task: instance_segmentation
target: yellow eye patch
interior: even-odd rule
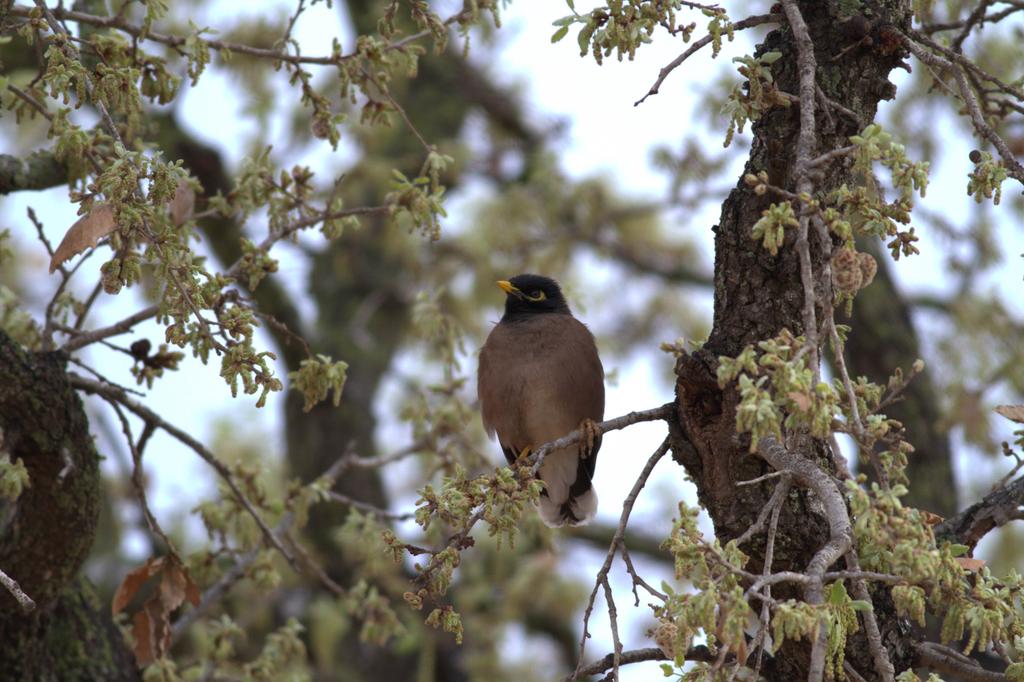
[[[538,290],[531,292],[531,294],[526,294],[527,298],[532,301],[537,302],[546,300],[546,295],[542,290]]]

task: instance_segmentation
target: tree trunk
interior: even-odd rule
[[[746,345],[775,336],[784,328],[802,335],[804,298],[794,231],[775,257],[750,236],[752,227],[774,198],[768,195],[759,196],[741,181],[724,203],[719,224],[715,228],[715,290],[714,325],[708,342],[693,354],[681,357],[676,368],[677,423],[673,431],[673,452],[696,482],[700,500],[709,512],[718,538],[724,543],[741,535],[755,520],[772,495],[775,480],[738,488],[736,483],[768,473],[768,464],[749,452],[749,436],[736,437],[736,413],[740,395],[732,386],[719,390],[715,373],[719,356],[735,357]],[[851,41],[842,32],[845,2],[799,2],[816,52],[817,80],[826,97],[856,113],[856,121],[837,111],[819,112],[813,156],[844,145],[874,119],[878,102],[896,94],[886,76],[900,61],[899,53],[886,55],[868,47],[852,50],[838,59],[832,58]],[[799,126],[799,103],[771,110],[753,125],[752,149],[744,173],[767,172],[772,184],[795,192],[795,155]],[[818,500],[802,488],[790,493],[780,515],[773,570],[804,570],[815,551],[828,541],[829,531]],[[799,93],[796,48],[789,25],[782,24],[757,49],[758,55],[773,51],[783,54],[772,67],[777,88],[788,93]],[[805,679],[810,645],[784,647],[767,673],[775,681]],[[864,3],[862,8],[876,27],[888,23],[905,29],[909,22],[908,4],[897,0]],[[811,261],[818,280],[813,283],[818,302],[831,300],[830,284],[821,278],[827,247],[810,231]],[[797,436],[797,449],[829,472],[835,472],[835,457],[825,442]],[[827,168],[816,184],[821,195],[856,179],[838,162]],[[865,646],[850,646],[846,658],[870,680],[874,669]],[[763,533],[743,548],[751,557],[750,570],[760,571],[765,544]],[[875,603],[885,639],[898,624],[884,612],[884,604]],[[823,309],[818,309],[816,319],[823,319]]]
[[[112,623],[107,605],[100,604],[86,578],[76,578],[93,542],[98,516],[101,481],[97,456],[81,402],[66,380],[63,355],[56,353],[28,353],[0,330],[0,449],[8,453],[11,461],[23,461],[31,482],[14,504],[0,502],[0,567],[35,601],[36,609],[27,615],[8,591],[0,588],[0,678],[7,682],[72,682],[92,680],[133,681],[140,678],[119,630]]]

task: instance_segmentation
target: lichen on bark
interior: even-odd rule
[[[12,459],[22,459],[28,471],[30,484],[15,502],[0,510],[0,565],[36,603],[35,611],[26,615],[8,591],[0,589],[0,678],[7,682],[75,682],[79,680],[137,680],[135,666],[122,664],[131,659],[117,629],[112,624],[107,607],[99,603],[86,579],[77,577],[94,541],[98,516],[101,484],[99,462],[80,399],[67,383],[62,353],[28,353],[0,329],[0,427],[4,435],[4,446]]]

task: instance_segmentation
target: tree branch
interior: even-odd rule
[[[258,511],[240,489],[231,472],[220,460],[201,443],[187,433],[165,420],[159,415],[129,396],[122,388],[102,382],[91,380],[70,372],[66,375],[71,386],[106,398],[122,405],[148,423],[162,429],[198,454],[200,458],[207,462],[228,486],[241,504],[252,517],[257,524],[268,543],[280,552],[293,568],[299,570],[294,555],[286,548],[278,537],[267,525]]]
[[[931,642],[920,642],[913,645],[916,656],[915,664],[926,668],[956,675],[968,682],[1009,682],[1009,678],[1003,674],[986,670],[975,661],[964,656],[956,650]]]
[[[118,30],[136,39],[149,40],[175,49],[184,48],[189,38],[153,31],[145,31],[142,26],[132,23],[119,14],[112,16],[102,16],[56,7],[48,11],[57,19],[103,28],[110,28]],[[362,57],[361,53],[357,52],[334,56],[304,56],[271,49],[261,48],[246,44],[214,39],[203,40],[209,48],[264,59],[295,64],[336,65]],[[424,30],[396,41],[383,48],[384,52],[403,49],[407,45],[432,34],[429,30]],[[446,27],[470,18],[471,13],[464,10],[449,17],[443,22]],[[21,18],[30,18],[31,8],[15,5],[9,14]]]
[[[22,590],[16,581],[9,576],[2,570],[0,570],[0,583],[19,603],[24,613],[31,613],[36,607],[35,602]]]
[[[1008,174],[1020,182],[1024,184],[1024,167],[1017,160],[1013,152],[999,134],[995,132],[985,119],[975,93],[961,66],[948,59],[928,51],[920,44],[911,38],[906,36],[905,45],[921,61],[934,67],[950,71],[954,77],[961,98],[967,109],[976,132],[995,147],[1005,165]]]
[[[588,626],[599,586],[604,586],[612,627],[613,639],[615,643],[615,650],[612,663],[614,679],[618,679],[618,668],[621,663],[621,646],[619,642],[614,603],[607,576],[616,555],[620,549],[634,504],[655,466],[669,450],[670,442],[667,437],[649,459],[623,503],[623,508],[618,525],[609,547],[603,564],[597,575],[594,587],[590,595],[583,622],[583,633],[580,640],[577,668],[567,679],[572,680],[578,679],[582,673],[586,642],[589,637]]]
[[[990,493],[974,504],[968,507],[955,516],[947,519],[934,527],[934,533],[937,540],[947,539],[955,543],[967,545],[973,549],[987,533],[1012,521],[1023,519],[1021,508],[1024,504],[1024,477],[1020,477],[1011,483]]]
[[[26,190],[43,190],[66,183],[68,179],[68,169],[64,164],[56,160],[50,152],[34,152],[24,159],[9,154],[0,154],[0,195]]]
[[[644,96],[635,102],[633,106],[638,106],[651,96],[659,93],[661,86],[667,77],[687,59],[698,51],[712,42],[713,37],[709,34],[696,41],[670,63],[661,69],[655,82]],[[748,17],[733,24],[733,30],[741,30],[769,23],[777,22],[782,18],[777,14],[767,14]]]
[[[758,443],[758,453],[777,470],[790,472],[797,481],[814,492],[822,503],[829,526],[829,540],[815,554],[806,568],[807,581],[804,585],[804,596],[809,604],[824,604],[823,577],[828,568],[851,548],[853,537],[852,528],[844,499],[835,482],[813,461],[788,450],[773,437],[766,437]],[[821,628],[821,633],[813,645],[811,663],[808,680],[814,682],[823,679],[826,648],[824,637],[827,633],[825,628]]]

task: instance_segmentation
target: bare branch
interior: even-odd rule
[[[1009,678],[1004,674],[985,670],[975,661],[950,648],[931,642],[921,642],[914,645],[914,650],[916,654],[916,664],[926,668],[956,675],[968,682],[1009,682]]]
[[[674,411],[675,407],[674,403],[667,403],[659,407],[642,411],[631,413],[593,425],[598,435],[611,431],[619,430],[640,422],[663,420],[670,418]],[[581,430],[577,429],[558,439],[542,445],[532,451],[527,461],[532,463],[532,472],[536,475],[548,453],[578,443],[582,435]]]
[[[635,102],[633,106],[638,106],[651,96],[659,93],[660,87],[668,76],[687,59],[698,51],[712,42],[713,37],[709,34],[696,41],[681,54],[661,70],[655,82],[644,96]],[[754,15],[734,23],[733,30],[741,30],[754,27],[768,23],[774,23],[780,21],[781,17],[777,14]]]
[[[0,582],[18,602],[25,614],[30,613],[36,608],[36,604],[20,587],[17,582],[0,569]]]
[[[398,513],[390,511],[342,494],[335,491],[328,491],[327,496],[333,501],[347,505],[360,511],[377,517],[385,520],[394,521],[402,521],[415,518],[415,512]]]
[[[57,161],[50,153],[38,152],[29,155],[24,159],[6,154],[0,154],[0,195],[7,194],[23,190],[40,190],[63,184],[68,181],[68,170],[65,164]]]
[[[884,682],[894,682],[895,671],[889,657],[889,653],[882,639],[875,613],[872,599],[863,579],[853,579],[853,588],[854,596],[858,599],[872,604],[872,608],[860,613],[865,625],[865,631],[877,672]],[[854,571],[861,571],[856,551],[849,551],[846,556],[847,565]]]
[[[597,574],[594,587],[590,595],[584,616],[583,627],[576,669],[567,679],[576,681],[582,673],[586,642],[590,636],[588,627],[598,589],[604,585],[610,616],[614,619],[614,603],[611,598],[611,591],[607,579],[608,573],[623,540],[633,506],[655,466],[668,451],[671,443],[667,437],[649,459],[625,500],[619,522],[602,566]],[[613,621],[613,639],[618,640],[617,624]],[[618,662],[613,661],[617,679]],[[622,646],[616,643],[616,654]]]
[[[1007,174],[1024,184],[1024,167],[1017,160],[1014,154],[1002,137],[992,129],[985,119],[973,88],[967,79],[962,65],[925,49],[923,45],[908,36],[904,42],[913,55],[923,62],[933,67],[950,71],[956,81],[959,94],[967,109],[976,132],[995,147],[1007,169]]]
[[[796,190],[798,195],[812,195],[814,190],[811,174],[812,155],[816,144],[816,64],[813,45],[806,25],[795,0],[783,0],[783,8],[788,22],[792,29],[796,47],[799,74],[800,122],[795,164]],[[796,245],[799,257],[804,296],[803,322],[815,384],[820,383],[819,343],[817,334],[815,285],[808,238],[810,218],[807,208],[801,204],[799,219],[799,230]]]
[[[934,527],[934,533],[937,540],[947,539],[974,548],[987,533],[1012,521],[1023,519],[1021,509],[1024,504],[1024,476],[1013,482],[990,493],[955,516],[947,519]]]
[[[218,458],[201,443],[187,433],[165,420],[159,415],[129,396],[124,390],[119,387],[90,379],[68,372],[67,377],[72,387],[115,401],[128,409],[148,423],[162,429],[197,453],[225,482],[245,509],[254,519],[268,543],[280,552],[294,569],[299,570],[294,556],[282,543],[278,537],[267,525],[258,511],[240,489],[231,472]]]
[[[122,334],[131,330],[135,325],[152,318],[158,314],[160,308],[156,305],[151,305],[109,326],[79,333],[62,346],[62,351],[71,352],[106,338]]]
[[[189,38],[153,31],[145,31],[142,26],[132,23],[119,14],[112,16],[100,16],[56,6],[51,11],[54,18],[97,27],[115,29],[135,38],[149,40],[178,50],[184,47]],[[205,39],[206,45],[215,50],[223,50],[252,57],[293,64],[336,65],[362,57],[358,52],[334,56],[305,56],[293,54],[284,51],[257,47],[246,44],[214,39]],[[394,42],[382,49],[386,52],[403,49],[407,45],[431,35],[431,31],[424,30]],[[447,18],[443,23],[447,26],[470,19],[473,13],[463,10]],[[31,8],[17,5],[11,8],[11,17],[30,18]]]
[[[851,548],[853,536],[852,529],[844,498],[834,480],[810,459],[789,451],[773,437],[766,437],[758,443],[758,453],[775,468],[792,473],[796,481],[813,491],[823,505],[830,532],[829,540],[812,558],[806,569],[804,588],[804,596],[809,604],[824,604],[823,584],[825,571]],[[812,649],[811,666],[808,679],[814,682],[823,679],[826,645],[823,636],[827,634],[825,628],[821,628],[821,632]]]
[[[134,488],[146,523],[151,532],[159,537],[173,557],[180,559],[176,547],[163,530],[149,506],[142,469],[142,454],[146,444],[155,430],[154,424],[147,421],[138,442],[134,440],[129,423],[120,406],[117,402],[108,398],[104,398],[115,412],[121,424],[124,435],[130,449],[133,463],[131,481]]]
[[[975,20],[978,25],[982,25],[986,23],[996,23],[1017,12],[1024,11],[1024,3],[1017,0],[1003,0],[1003,4],[1007,4],[1011,6],[1003,10],[986,15],[979,21]],[[966,20],[962,20],[931,24],[926,24],[921,27],[920,32],[927,35],[931,35],[935,33],[960,29],[964,27],[968,20],[972,19],[973,14]],[[986,2],[978,6],[984,8],[991,3]]]

